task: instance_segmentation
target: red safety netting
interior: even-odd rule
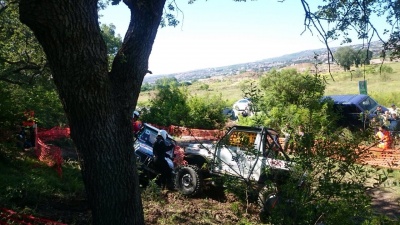
[[[37,218],[31,215],[22,214],[8,209],[2,208],[0,210],[0,225],[9,225],[13,224],[24,225],[67,225],[65,224],[60,222],[49,220],[50,219]]]
[[[48,130],[39,130],[38,133],[38,137],[44,142],[62,138],[69,137],[70,135],[70,128],[68,127],[54,127]]]
[[[62,155],[62,151],[60,147],[47,144],[45,142],[62,138],[69,137],[70,133],[70,128],[55,127],[48,130],[42,130],[37,132],[36,139],[35,151],[36,155],[40,161],[45,162],[49,166],[55,168],[60,177],[62,176],[62,167],[63,160]]]
[[[36,137],[36,145],[35,152],[39,160],[46,163],[48,166],[55,167],[59,175],[62,176],[62,166],[63,160],[62,155],[62,151],[59,147],[47,144],[46,142],[70,136],[70,129],[67,127],[55,127],[48,130],[38,130]],[[165,127],[154,125],[160,129],[164,129],[171,135],[179,137],[183,139],[211,140],[217,140],[226,132],[218,130],[211,130],[193,129],[184,127],[176,126],[170,125],[172,126]],[[186,163],[183,158],[183,149],[178,146],[175,150],[177,157],[174,162],[178,165],[184,164]]]
[[[152,124],[152,126],[157,127],[157,128],[166,130],[170,135],[182,138],[183,139],[190,139],[207,140],[212,141],[219,140],[225,133],[225,131],[217,130],[218,129],[212,130],[196,129],[177,126],[172,125],[167,127],[155,125],[156,124]]]
[[[45,162],[48,166],[52,167],[56,167],[55,168],[60,177],[62,177],[62,162],[63,164],[62,152],[60,148],[56,146],[51,146],[46,144],[42,142],[40,138],[37,138],[37,144],[35,148],[35,152],[37,157],[38,157],[39,161]]]

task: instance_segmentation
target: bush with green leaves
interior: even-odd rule
[[[190,111],[188,118],[191,118],[184,123],[188,127],[202,129],[213,129],[220,128],[224,127],[226,121],[226,117],[222,112],[227,103],[222,100],[222,95],[216,96],[217,95],[211,96],[207,95],[203,97],[193,96],[188,99],[188,104]]]
[[[272,224],[370,224],[377,221],[383,221],[381,217],[375,215],[371,207],[371,199],[365,191],[369,188],[373,188],[371,181],[379,185],[382,179],[377,178],[377,170],[363,165],[363,158],[368,157],[369,153],[368,149],[362,146],[372,142],[373,132],[369,129],[362,131],[351,132],[337,126],[335,122],[339,116],[332,110],[332,101],[320,101],[324,94],[325,84],[324,79],[317,75],[301,74],[293,70],[281,71],[274,70],[262,77],[260,81],[261,92],[255,95],[263,95],[261,102],[267,107],[260,107],[260,111],[267,116],[261,125],[272,127],[279,131],[288,121],[292,126],[304,125],[305,131],[303,138],[293,140],[294,143],[291,150],[290,157],[294,164],[286,183],[276,184],[278,192],[278,201],[268,216],[264,215],[263,219]],[[242,188],[242,196],[249,193],[248,188]],[[234,182],[226,187],[234,187],[239,186]],[[248,117],[244,122],[251,123],[252,117]],[[299,182],[304,185],[298,186]]]
[[[0,92],[1,100],[0,109],[1,115],[0,113],[1,120],[0,124],[2,128],[13,129],[16,124],[21,125],[22,121],[26,120],[24,113],[27,110],[33,110],[35,113],[35,120],[40,128],[49,128],[61,125],[65,125],[67,122],[62,106],[57,93],[53,87],[53,89],[39,84],[32,87],[28,87],[16,85],[4,82],[0,82]]]
[[[178,86],[173,84],[165,84],[163,85],[158,85],[157,88],[158,92],[154,99],[150,99],[150,105],[148,110],[142,110],[142,114],[141,119],[142,121],[162,126],[177,125],[183,125],[188,118],[190,110],[189,106],[187,105],[188,95],[186,91]]]
[[[208,96],[202,97],[194,96],[190,96],[185,88],[180,86],[174,82],[166,83],[156,86],[158,91],[155,97],[150,100],[150,106],[142,110],[141,120],[150,123],[162,126],[167,126],[171,125],[184,126],[191,128],[204,129],[211,129],[220,128],[225,125],[226,118],[222,113],[223,110],[227,103],[223,101],[221,96]]]
[[[302,74],[293,69],[278,71],[274,69],[260,78],[260,90],[254,94],[252,98],[259,99],[253,103],[256,106],[262,114],[265,114],[264,119],[260,125],[265,125],[280,130],[279,128],[288,123],[293,126],[304,125],[307,123],[315,127],[317,123],[313,123],[314,117],[319,118],[327,113],[330,114],[326,110],[322,110],[321,98],[323,97],[325,88],[325,83],[323,78],[319,76],[306,73]],[[319,127],[330,126],[327,124],[319,124]]]
[[[376,71],[379,73],[385,73],[389,74],[393,73],[393,68],[391,66],[383,64],[384,65],[380,65],[382,66],[376,68]]]

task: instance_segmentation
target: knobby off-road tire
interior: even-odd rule
[[[259,192],[259,194],[257,202],[260,208],[261,208],[260,213],[260,219],[262,222],[266,222],[267,220],[271,215],[275,206],[280,203],[280,199],[278,195],[276,186],[272,184],[263,187]]]
[[[194,196],[200,193],[201,193],[202,189],[203,182],[202,177],[200,171],[198,167],[193,165],[188,165],[186,166],[182,166],[178,168],[176,173],[175,180],[175,187],[182,195],[189,196]]]

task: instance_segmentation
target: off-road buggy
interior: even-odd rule
[[[216,144],[192,144],[185,148],[185,159],[189,164],[186,166],[181,166],[176,169],[175,182],[175,186],[182,194],[190,196],[200,193],[205,184],[209,181],[214,182],[216,178],[229,176],[245,182],[250,182],[259,187],[257,191],[266,190],[264,185],[268,182],[278,184],[285,182],[289,172],[291,165],[289,157],[283,151],[279,141],[279,135],[275,130],[268,128],[262,127],[232,126]],[[264,202],[265,198],[263,196],[260,203]]]
[[[256,184],[259,188],[258,202],[263,207],[269,207],[272,199],[276,199],[276,195],[275,190],[265,186],[266,183],[273,183],[278,185],[286,180],[291,167],[290,159],[283,151],[279,141],[279,137],[278,132],[270,128],[262,127],[232,126],[216,144],[191,144],[185,148],[184,158],[188,164],[174,167],[173,158],[174,158],[173,149],[176,143],[169,135],[167,142],[171,144],[171,152],[166,158],[173,171],[175,187],[181,194],[188,196],[193,196],[199,194],[208,182],[212,182],[217,178],[227,176]],[[139,133],[135,146],[135,152],[141,162],[142,180],[150,178],[149,174],[156,174],[156,171],[151,167],[152,159],[152,143],[154,143],[158,129],[147,124],[145,124]]]

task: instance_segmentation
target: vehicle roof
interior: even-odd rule
[[[236,102],[250,102],[250,99],[246,98],[242,98],[244,99],[240,99]]]
[[[143,123],[143,126],[147,126],[146,127],[151,129],[155,131],[157,134],[160,129],[155,127],[148,123]],[[173,138],[167,131],[167,134],[168,138],[173,139]]]
[[[361,102],[368,97],[368,95],[360,94],[349,94],[345,95],[333,95],[325,96],[324,99],[329,98],[331,98],[334,102],[336,104],[348,104],[357,103]]]

